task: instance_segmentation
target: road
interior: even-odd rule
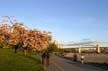
[[[46,71],[108,71],[100,68],[99,68],[91,66],[86,64],[82,64],[78,62],[74,62],[60,57],[56,56],[52,56],[50,60],[50,65],[48,66],[46,66]]]

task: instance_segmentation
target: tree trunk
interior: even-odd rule
[[[18,49],[15,45],[15,49],[14,53],[16,54],[17,53],[17,49]]]
[[[28,54],[27,49],[24,49],[24,56],[28,56]]]

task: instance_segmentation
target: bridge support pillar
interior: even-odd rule
[[[81,54],[81,47],[78,48],[78,53]]]
[[[96,46],[96,50],[98,54],[101,53],[101,50],[98,44]]]

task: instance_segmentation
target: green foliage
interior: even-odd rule
[[[36,56],[35,57],[31,56],[27,57],[23,56],[22,52],[19,51],[17,54],[14,54],[12,49],[6,49],[0,48],[0,71],[44,71],[44,68],[42,64],[41,63],[40,59]]]
[[[48,48],[46,50],[49,52],[57,52],[58,50],[58,48],[56,44],[52,43],[50,44],[49,44]]]

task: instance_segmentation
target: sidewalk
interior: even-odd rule
[[[45,67],[46,71],[108,71],[103,69],[102,69],[88,65],[79,63],[77,62],[73,62],[69,60],[62,58],[61,58],[57,56],[52,56],[50,60],[51,60],[50,63],[50,65]]]

